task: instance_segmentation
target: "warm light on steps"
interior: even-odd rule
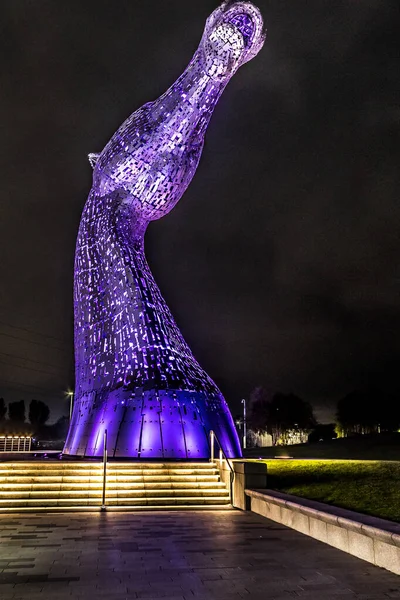
[[[222,508],[230,505],[229,491],[219,479],[219,472],[214,463],[108,463],[107,468],[106,491],[106,504],[115,508],[162,507],[166,509],[178,506],[183,508],[194,506]],[[31,463],[0,463],[0,510],[27,509],[50,508],[57,509],[68,508],[72,510],[87,507],[99,508],[102,492],[102,463],[43,463],[33,462]]]
[[[120,497],[111,497],[107,498],[107,506],[117,505],[120,506],[145,506],[162,505],[167,506],[171,505],[200,504],[210,504],[214,505],[221,504],[227,504],[226,499],[218,496],[202,497],[197,496],[193,497],[154,497],[128,498],[124,496]],[[66,506],[70,505],[79,506],[83,506],[87,505],[98,506],[98,496],[94,498],[81,498],[78,503],[76,498],[54,499],[46,498],[46,506]],[[0,508],[16,507],[21,506],[30,507],[43,506],[44,504],[42,499],[13,499],[11,500],[0,500]]]
[[[171,511],[227,511],[234,510],[230,504],[188,504],[184,505],[153,505],[150,507],[146,505],[126,506],[118,506],[114,505],[106,507],[109,512],[128,512],[132,510],[136,512]],[[56,512],[60,513],[73,512],[93,512],[101,508],[97,505],[80,506],[76,505],[60,506],[41,506],[29,507],[22,506],[14,507],[1,507],[1,513],[48,512]]]
[[[215,489],[184,489],[180,488],[176,489],[145,489],[143,488],[134,490],[128,489],[115,490],[114,488],[105,488],[110,495],[122,496],[143,497],[158,496],[172,496],[180,495],[184,496],[199,495],[206,496],[210,495],[227,496],[228,492],[225,488]],[[54,498],[62,496],[80,497],[84,498],[87,495],[94,495],[98,497],[100,492],[99,489],[69,490],[47,490],[16,490],[2,491],[0,495],[0,499],[15,498],[32,498],[36,497],[41,498]]]
[[[11,476],[3,478],[0,482],[0,488],[4,485],[11,483],[17,485],[42,483],[43,485],[59,484],[80,484],[84,485],[102,483],[102,476],[88,478],[80,476],[58,477],[32,477],[28,476],[15,478]],[[107,480],[109,484],[114,483],[124,485],[141,485],[145,482],[149,484],[175,483],[195,484],[198,483],[217,483],[219,480],[218,476],[209,477],[191,477],[181,478],[172,476],[161,477],[130,478],[120,477],[116,478],[108,475]]]
[[[206,472],[204,472],[197,470],[184,470],[169,469],[153,471],[155,470],[133,470],[133,469],[122,471],[120,470],[116,471],[108,467],[107,468],[107,472],[110,476],[121,477],[137,476],[135,477],[148,476],[153,477],[162,475],[191,476],[197,476],[201,477],[211,475],[217,475],[218,471],[215,469],[211,469]],[[46,473],[46,475],[59,476],[77,475],[77,471],[72,469],[66,470],[47,470],[35,469],[25,470],[20,470],[0,471],[0,479],[5,477],[12,476],[37,475],[46,476],[42,473]],[[98,469],[96,470],[85,471],[79,470],[78,472],[80,477],[95,476],[101,476],[102,470]]]
[[[12,483],[0,484],[0,493],[11,490],[15,491],[54,490],[60,489],[69,490],[102,489],[102,481],[97,482],[65,483],[61,482],[53,483]],[[225,489],[223,482],[170,482],[166,482],[152,483],[143,482],[137,483],[129,483],[129,488],[140,490],[145,489],[149,490],[166,489],[196,489],[216,489],[220,488]],[[126,489],[127,485],[123,482],[107,482],[106,489]]]
[[[52,469],[92,469],[94,470],[103,468],[101,461],[97,462],[68,462],[64,461],[50,462],[33,462],[22,461],[18,462],[4,462],[0,463],[0,471],[5,470],[22,468],[29,469],[38,469],[42,470],[47,468]],[[187,462],[181,463],[177,462],[163,463],[151,463],[129,462],[119,463],[109,462],[107,468],[118,470],[133,469],[140,470],[145,469],[149,470],[156,469],[181,469],[190,470],[197,469],[208,470],[216,466],[209,462],[201,463]]]

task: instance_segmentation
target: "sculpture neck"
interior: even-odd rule
[[[144,251],[144,237],[149,223],[150,222],[142,217],[129,200],[128,194],[124,194],[128,202],[121,201],[121,194],[118,204],[118,208],[116,216],[116,232],[119,238],[122,238],[126,244],[133,246],[136,250],[140,250]]]
[[[204,136],[208,124],[215,106],[230,78],[219,81],[214,80],[205,72],[200,48],[198,49],[184,72],[165,93],[152,103],[151,115],[157,125],[162,125],[170,129],[175,129],[182,123],[182,129],[190,135]]]

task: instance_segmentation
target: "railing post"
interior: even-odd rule
[[[235,473],[230,462],[225,453],[218,438],[215,434],[213,430],[210,430],[211,455],[211,461],[214,462],[214,450],[215,452],[214,445],[215,441],[217,442],[219,449],[219,465],[220,475],[221,477],[222,466],[224,458],[226,463],[229,468],[230,477],[229,478],[229,492],[231,504],[233,504],[233,484],[235,476]]]
[[[104,432],[103,458],[103,480],[102,499],[102,503],[101,510],[104,511],[106,510],[106,478],[107,456],[107,428]]]

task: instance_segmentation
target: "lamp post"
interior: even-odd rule
[[[243,449],[246,449],[246,439],[247,435],[246,418],[246,399],[242,399],[241,402],[243,405]]]
[[[70,398],[69,417],[70,422],[72,417],[73,404],[74,392],[70,390],[66,392],[66,395]]]

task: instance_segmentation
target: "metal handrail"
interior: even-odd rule
[[[210,444],[211,454],[210,461],[214,463],[214,442],[216,441],[219,447],[219,451],[220,457],[219,459],[221,468],[222,464],[222,455],[229,466],[230,472],[230,499],[232,504],[233,496],[233,491],[232,487],[235,474],[229,459],[226,455],[220,442],[217,436],[213,430],[210,430]]]
[[[106,480],[107,458],[107,428],[104,432],[103,445],[103,479],[102,500],[101,511],[105,511],[106,509]]]

